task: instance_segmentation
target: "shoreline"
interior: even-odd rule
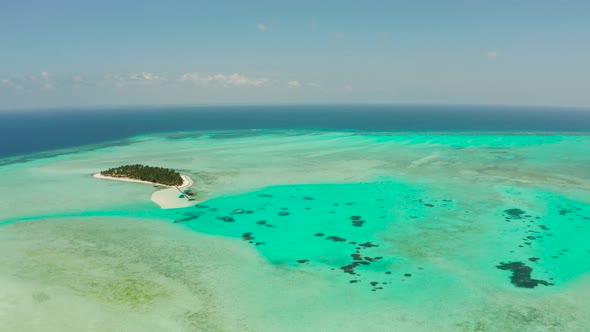
[[[139,180],[123,177],[117,177],[105,176],[99,173],[92,174],[94,178],[112,180],[126,182],[149,184],[153,186],[171,188],[175,188],[178,186],[171,186],[147,181]],[[180,174],[180,175],[184,182],[177,188],[185,188],[190,186],[194,183],[188,175]]]
[[[103,179],[124,182],[144,184],[148,184],[158,189],[151,194],[150,199],[162,209],[178,208],[192,206],[202,202],[197,200],[191,201],[185,198],[178,198],[179,193],[176,186],[170,186],[162,184],[128,178],[120,177],[113,177],[101,175],[100,173],[97,173],[92,176],[98,179]],[[180,174],[181,178],[183,179],[183,183],[177,188],[182,189],[187,188],[193,185],[194,181],[188,175]]]

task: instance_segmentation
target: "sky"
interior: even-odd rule
[[[149,1],[0,0],[0,109],[45,108],[80,106],[187,104],[375,103],[488,104],[590,107],[590,0],[522,0],[486,0],[292,1]]]

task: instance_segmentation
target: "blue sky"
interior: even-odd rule
[[[19,0],[0,2],[0,109],[75,106],[170,104],[281,103],[420,103],[590,106],[590,1],[523,0],[519,1],[447,0],[379,1],[111,1]]]

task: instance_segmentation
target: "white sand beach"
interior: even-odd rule
[[[185,198],[179,198],[179,191],[173,186],[169,186],[161,184],[157,184],[157,188],[162,188],[155,191],[151,196],[151,200],[163,209],[186,207],[197,204],[199,201],[190,201]],[[112,180],[126,182],[154,185],[154,183],[148,181],[144,181],[122,177],[113,177],[101,175],[99,172],[93,175],[94,178]],[[187,188],[193,185],[193,182],[192,178],[185,174],[181,174],[181,178],[183,179],[183,183],[177,188],[182,189]]]

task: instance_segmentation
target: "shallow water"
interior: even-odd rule
[[[561,135],[387,134],[293,131],[237,131],[144,136],[99,148],[83,147],[76,151],[0,166],[0,176],[6,185],[0,193],[1,246],[4,253],[0,274],[15,290],[0,295],[0,316],[12,329],[33,330],[66,322],[73,330],[98,328],[64,316],[66,306],[76,304],[99,321],[109,316],[113,329],[242,330],[360,330],[388,331],[395,327],[406,330],[521,331],[583,331],[590,322],[590,307],[585,301],[590,292],[590,194],[590,136]],[[161,210],[148,200],[154,188],[144,185],[96,180],[90,175],[102,169],[130,162],[154,164],[178,169],[192,176],[201,204],[188,208]],[[134,318],[128,323],[123,317],[128,314]]]

